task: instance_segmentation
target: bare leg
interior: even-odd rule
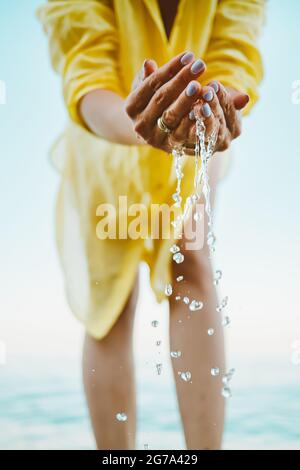
[[[86,335],[83,354],[83,377],[87,401],[98,449],[134,449],[135,445],[136,416],[135,403],[134,370],[134,365],[132,345],[132,337],[133,323],[138,291],[138,282],[136,282],[134,289],[120,317],[108,335],[103,340],[98,340]],[[116,419],[116,413],[125,412],[128,418],[126,422],[121,422]]]
[[[198,251],[183,251],[185,259],[184,263],[178,265],[173,262],[173,290],[174,294],[170,299],[170,336],[171,350],[179,350],[183,353],[180,358],[172,360],[181,415],[183,423],[187,447],[191,449],[220,449],[224,422],[224,400],[221,395],[221,376],[224,369],[224,340],[220,318],[220,314],[216,312],[217,298],[213,283],[213,274],[207,248]],[[175,295],[187,296],[191,299],[201,300],[204,304],[203,309],[192,313],[182,301],[175,301]],[[213,200],[218,177],[219,156],[215,162],[211,161],[210,174],[210,180]],[[185,382],[178,376],[178,371],[190,371],[192,375],[191,382]],[[213,367],[220,367],[220,377],[213,377],[210,372]],[[184,275],[185,281],[178,283],[175,278],[180,275]],[[207,334],[208,328],[212,328],[216,331],[212,337]],[[179,242],[180,247],[185,245]]]

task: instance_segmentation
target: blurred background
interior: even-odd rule
[[[14,0],[0,4],[0,150],[1,160],[0,183],[1,236],[0,309],[0,449],[93,449],[94,445],[82,391],[80,362],[83,331],[68,309],[54,239],[54,209],[58,177],[49,160],[49,149],[64,127],[66,120],[59,79],[50,68],[47,41],[35,16],[35,10],[42,0]],[[222,291],[229,296],[231,324],[227,329],[228,366],[237,369],[232,384],[233,397],[228,402],[225,449],[300,449],[300,306],[299,299],[300,255],[299,182],[300,64],[297,46],[300,42],[300,2],[272,0],[268,2],[267,22],[261,42],[265,66],[265,77],[261,89],[261,99],[249,118],[245,118],[243,135],[234,145],[234,159],[229,174],[220,186],[215,217],[218,240],[216,266],[223,270]],[[147,267],[141,269],[141,293],[135,330],[138,394],[138,449],[148,444],[149,449],[181,449],[184,445],[169,362],[167,330],[168,315],[166,303],[158,307],[149,289]],[[155,368],[158,352],[154,342],[162,338],[161,360],[164,372],[158,377]],[[150,328],[152,319],[160,320],[159,328]]]

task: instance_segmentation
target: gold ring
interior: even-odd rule
[[[160,130],[168,134],[170,134],[172,131],[168,127],[163,120],[162,116],[157,119],[157,124]]]

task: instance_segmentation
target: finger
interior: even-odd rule
[[[226,122],[223,110],[220,104],[219,98],[218,97],[215,92],[213,87],[206,86],[202,88],[202,96],[204,103],[208,103],[214,117],[219,120],[220,125],[220,129],[222,127],[226,127]],[[208,113],[208,109],[206,106],[205,109]]]
[[[238,137],[241,133],[241,123],[240,116],[236,109],[232,98],[226,89],[222,84],[218,83],[218,89],[217,94],[219,101],[220,105],[222,108],[224,115],[227,127],[233,138]]]
[[[133,82],[132,87],[132,91],[134,90],[141,85],[142,81],[150,75],[157,69],[157,65],[155,61],[150,59],[146,59],[143,63],[143,64],[140,70],[136,76]]]
[[[218,137],[217,144],[224,139],[227,133],[227,126],[226,121],[223,110],[221,106],[218,98],[213,87],[205,86],[202,90],[202,97],[205,104],[209,105],[210,109],[215,119],[216,120],[212,120],[210,115],[205,123],[206,129],[206,137],[212,134],[213,130],[214,131],[218,132]],[[209,114],[208,107],[204,106],[202,109],[202,115]]]
[[[241,93],[236,96],[235,96],[233,100],[234,104],[236,110],[240,110],[244,108],[248,103],[250,99],[248,95],[246,94]]]
[[[186,147],[193,146],[195,145],[196,138],[195,127],[195,121],[190,119],[189,114],[188,114],[182,118],[177,128],[171,133],[170,138],[172,142],[176,145],[182,144]]]
[[[216,131],[217,139],[215,146],[215,151],[222,151],[226,150],[229,146],[231,141],[229,132],[226,125],[220,123],[220,120],[216,118],[212,112],[209,103],[204,103],[201,108],[201,112],[203,121],[205,126],[205,132],[206,140],[212,133]]]
[[[194,87],[199,83],[192,79],[195,79],[205,72],[205,64],[200,59],[191,64],[186,66],[173,78],[165,84],[155,93],[145,111],[150,113],[154,120],[161,116],[164,111],[176,100],[189,84],[192,81]],[[191,88],[191,97],[193,93]],[[194,92],[198,92],[197,88]]]
[[[216,85],[218,89],[220,88],[221,97],[225,91],[225,94],[230,95],[231,100],[232,102],[233,100],[233,105],[236,110],[240,110],[244,108],[248,103],[250,99],[249,95],[245,93],[241,92],[238,91],[233,88],[230,88],[230,94],[228,92],[226,88],[218,82],[215,82]]]
[[[149,76],[156,71],[157,71],[158,67],[155,61],[150,59],[151,60],[145,60],[143,66],[143,71],[142,80],[144,80]]]
[[[146,79],[140,87],[132,92],[129,96],[126,105],[126,111],[131,118],[133,118],[144,109],[158,88],[159,88],[173,77],[184,67],[194,59],[194,55],[190,52],[186,52],[178,55],[158,69]]]
[[[171,80],[160,88],[151,99],[148,105],[140,115],[138,120],[135,125],[135,131],[144,136],[148,137],[156,125],[157,119],[163,115],[166,125],[172,129],[178,125],[181,118],[191,109],[192,105],[199,97],[200,85],[194,80],[190,83],[192,79],[201,75],[205,70],[205,64],[199,59],[192,64],[186,66]],[[169,106],[178,99],[180,94],[182,94],[179,104],[174,110],[173,106],[170,113],[165,112]],[[183,94],[186,86],[186,96]],[[183,105],[182,112],[180,111]]]
[[[194,108],[194,113],[196,117],[196,119],[201,119],[203,123],[205,126],[205,134],[206,138],[214,131],[218,133],[219,133],[220,127],[220,121],[219,117],[214,115],[211,108],[210,104],[206,102],[202,99],[201,102],[197,103]],[[227,127],[225,126],[221,126],[225,128]]]
[[[146,140],[147,144],[157,148],[166,148],[167,144],[169,144],[170,152],[171,153],[173,147],[170,141],[170,134],[163,131],[157,126],[156,126]]]
[[[174,129],[178,127],[181,121],[190,111],[195,102],[199,99],[201,91],[201,85],[196,81],[191,81],[182,93],[178,97],[168,108],[163,111],[163,120],[169,129]]]
[[[214,116],[214,115],[209,104],[208,103],[204,103],[201,108],[201,113],[204,125],[205,125],[205,135],[207,139],[215,130],[215,132],[219,132],[220,126],[220,122],[218,118]]]
[[[231,98],[233,99],[233,103],[236,110],[240,110],[244,108],[248,103],[250,99],[249,95],[243,92],[237,91],[236,89],[232,88],[230,88],[231,93]],[[217,85],[218,88],[218,82],[215,82]]]

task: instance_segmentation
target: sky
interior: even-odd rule
[[[299,210],[300,192],[299,180],[300,166],[299,144],[300,104],[292,103],[292,84],[300,78],[300,64],[297,46],[300,42],[300,2],[293,0],[270,0],[268,4],[267,20],[261,44],[265,67],[265,77],[260,89],[261,99],[245,122],[242,136],[234,145],[234,158],[229,173],[220,186],[215,216],[218,241],[216,263],[224,271],[223,292],[229,296],[232,323],[227,332],[227,343],[230,356],[237,357],[250,355],[279,357],[290,360],[292,344],[300,338],[300,309],[299,304],[300,252],[299,248],[300,230]],[[80,353],[83,330],[68,309],[64,295],[63,280],[55,247],[54,232],[54,206],[59,179],[49,160],[49,149],[62,130],[67,118],[62,99],[60,79],[53,72],[50,65],[46,39],[33,13],[41,0],[14,0],[0,4],[0,79],[6,88],[6,104],[0,104],[0,155],[1,161],[0,184],[1,235],[0,306],[0,342],[6,345],[7,357],[17,354],[62,355],[74,356]],[[137,351],[151,351],[153,343],[149,325],[152,318],[161,319],[162,334],[166,336],[167,314],[166,303],[157,307],[148,286],[147,269],[142,269],[142,293],[138,308],[135,337]]]

